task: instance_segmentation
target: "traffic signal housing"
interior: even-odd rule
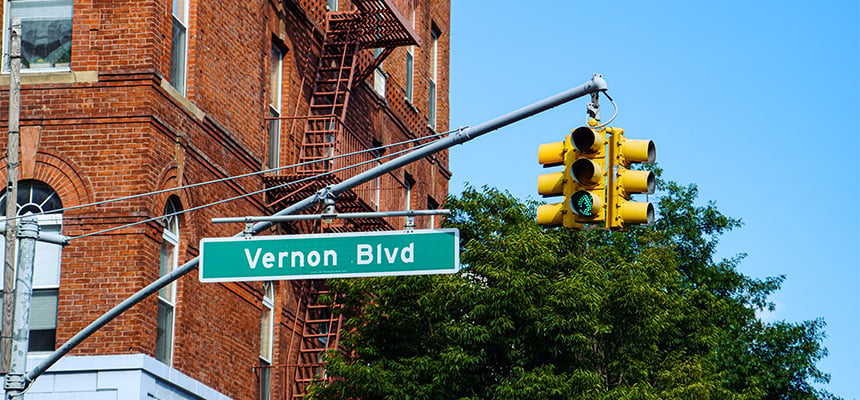
[[[624,229],[632,225],[653,224],[655,216],[654,206],[649,202],[631,201],[632,195],[642,193],[652,194],[655,190],[656,180],[654,173],[650,171],[629,169],[635,163],[644,163],[653,164],[656,160],[656,148],[652,140],[636,140],[626,139],[623,128],[606,128],[609,135],[609,147],[610,181],[608,191],[608,200],[606,228],[615,230]]]
[[[582,229],[587,224],[603,223],[606,217],[606,133],[602,130],[597,130],[586,127],[580,127],[571,131],[564,141],[542,144],[538,151],[538,161],[545,167],[564,166],[563,171],[544,174],[538,177],[538,193],[545,197],[564,195],[564,200],[559,203],[548,204],[539,206],[537,212],[538,224],[546,227],[563,226],[567,228]]]
[[[566,196],[576,224],[592,224],[605,221],[606,215],[606,131],[602,129],[598,130],[583,126],[573,129],[569,137],[573,147],[572,156],[566,159],[570,178],[570,195]]]

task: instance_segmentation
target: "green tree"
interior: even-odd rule
[[[334,292],[341,294],[347,329],[342,340],[347,352],[328,354],[329,381],[312,388],[312,399],[803,399],[832,398],[829,393],[813,388],[812,382],[826,383],[830,377],[817,369],[816,362],[827,354],[822,345],[824,321],[765,323],[755,313],[773,307],[766,297],[779,288],[783,278],[752,279],[736,271],[742,256],[715,262],[714,253],[720,235],[742,224],[721,214],[712,203],[696,206],[697,187],[660,183],[666,195],[659,200],[660,217],[655,227],[637,227],[626,232],[543,230],[534,221],[535,204],[521,202],[500,190],[470,188],[447,202],[453,213],[446,225],[460,229],[462,272],[456,275],[337,280],[330,283]]]

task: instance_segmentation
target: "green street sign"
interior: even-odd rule
[[[200,243],[200,281],[208,282],[314,279],[403,275],[448,274],[459,271],[459,232],[456,228],[435,230],[365,232],[330,234],[293,235],[256,237],[248,239],[231,237],[202,239]]]

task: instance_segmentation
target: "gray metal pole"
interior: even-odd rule
[[[17,198],[19,153],[20,81],[20,74],[21,18],[13,18],[10,30],[10,43],[9,66],[10,74],[9,97],[9,116],[7,158],[6,219],[8,228],[6,232],[4,271],[3,310],[2,325],[0,325],[0,373],[8,373],[10,367],[9,360],[11,356],[13,309],[13,295],[15,275],[15,229],[17,210]]]
[[[607,90],[607,84],[599,74],[595,74],[592,79],[584,84],[469,129],[464,129],[457,133],[394,159],[328,188],[329,193],[338,194],[410,163],[467,141],[546,110],[594,92]],[[191,260],[145,287],[95,320],[35,366],[25,377],[28,384],[37,378],[61,358],[99,329],[124,312],[169,284],[195,269],[199,263],[199,256]],[[318,193],[296,203],[274,214],[276,216],[290,215],[308,208],[323,200],[324,196]],[[274,224],[267,221],[255,224],[252,228],[252,233],[257,234]],[[242,237],[245,231],[235,234],[234,237]]]
[[[18,258],[19,262],[16,279],[12,352],[10,359],[10,369],[5,378],[5,388],[7,400],[22,395],[27,386],[25,378],[26,368],[26,359],[29,345],[30,319],[30,310],[32,294],[32,286],[36,240],[39,232],[39,227],[35,217],[25,217],[21,222],[17,236],[19,240],[19,253]]]

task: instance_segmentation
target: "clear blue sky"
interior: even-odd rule
[[[554,1],[498,1],[452,0],[451,127],[475,125],[587,81],[595,71],[603,74],[621,111],[614,125],[625,128],[628,137],[654,139],[665,178],[684,184],[696,183],[702,202],[713,199],[723,213],[743,220],[745,226],[721,238],[720,257],[748,253],[739,270],[752,277],[787,275],[782,289],[771,298],[777,307],[770,320],[800,321],[822,317],[826,322],[828,356],[818,366],[833,377],[826,389],[847,399],[860,398],[860,196],[858,180],[860,170],[860,14],[857,1],[582,2]],[[586,101],[582,99],[539,115],[451,150],[451,193],[459,193],[466,182],[506,189],[519,198],[536,198],[536,178],[545,171],[536,163],[537,145],[558,140],[584,121]],[[612,111],[607,101],[602,101],[604,118]]]

